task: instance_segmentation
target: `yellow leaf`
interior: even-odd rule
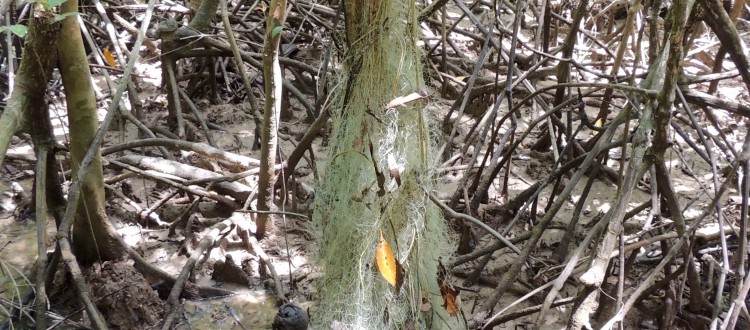
[[[389,244],[385,239],[381,229],[380,234],[380,241],[376,249],[376,261],[378,269],[381,274],[395,289],[396,293],[400,292],[400,289],[403,284],[405,276],[405,270],[394,256]]]
[[[104,48],[103,51],[104,57],[108,65],[112,67],[116,67],[116,62],[114,56],[110,51],[108,48]]]
[[[381,274],[391,285],[395,287],[397,282],[397,274],[396,261],[393,254],[389,244],[384,238],[381,229],[380,236],[380,241],[377,247],[376,252],[376,260],[378,269]]]
[[[598,119],[597,119],[594,125],[596,127],[601,128],[603,124],[603,120],[600,118]]]

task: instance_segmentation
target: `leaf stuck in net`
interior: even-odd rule
[[[386,280],[389,283],[395,288],[397,293],[399,292],[404,279],[404,269],[395,258],[389,244],[385,239],[381,229],[380,238],[376,251],[376,261],[379,272]]]

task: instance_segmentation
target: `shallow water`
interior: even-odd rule
[[[270,329],[277,310],[274,299],[262,291],[252,291],[245,289],[238,294],[229,298],[203,301],[186,301],[183,306],[185,311],[184,315],[187,319],[187,324],[181,324],[176,328],[181,329],[244,329],[266,329]]]

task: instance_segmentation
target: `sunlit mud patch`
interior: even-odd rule
[[[185,320],[176,327],[178,329],[270,329],[277,311],[276,302],[274,298],[261,291],[251,291],[247,290],[229,298],[201,301],[185,301],[183,305]]]

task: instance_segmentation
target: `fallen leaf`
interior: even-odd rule
[[[441,294],[444,302],[443,306],[449,314],[454,315],[458,314],[460,300],[458,298],[459,293],[459,289],[454,289],[449,285],[445,284],[440,287]]]
[[[440,292],[444,302],[443,307],[449,314],[454,315],[458,314],[459,308],[460,300],[458,296],[460,292],[459,288],[455,288],[448,284],[446,280],[447,273],[446,269],[440,260],[438,260],[437,282],[440,288]]]
[[[113,54],[111,52],[108,48],[103,48],[103,51],[104,57],[108,65],[114,68],[115,66],[116,68],[116,61]]]

